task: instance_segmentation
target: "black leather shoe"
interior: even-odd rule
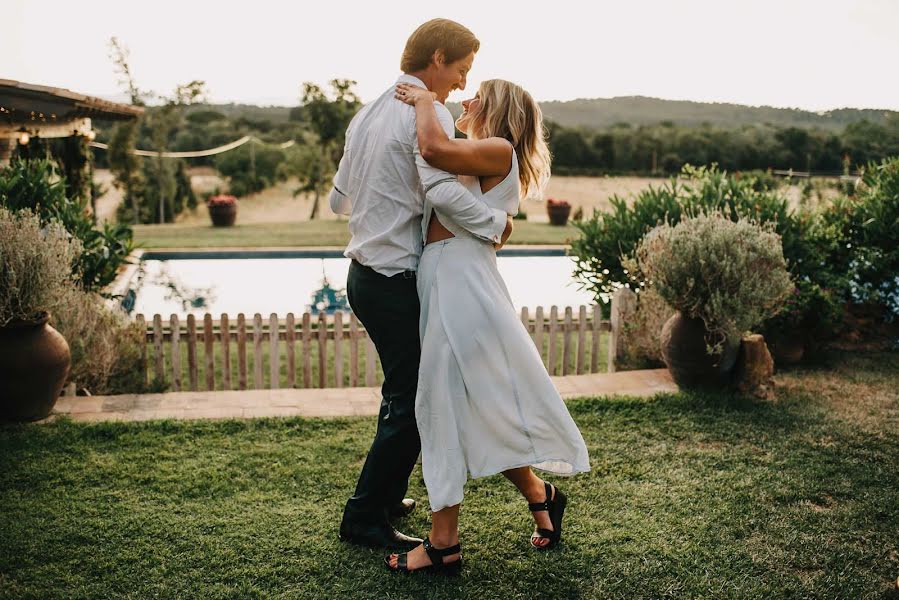
[[[410,498],[405,498],[400,502],[392,506],[388,510],[388,517],[391,519],[400,519],[407,516],[415,509],[417,505],[415,500]]]
[[[367,547],[397,549],[408,551],[422,543],[423,539],[408,536],[399,532],[388,524],[370,526],[356,525],[345,522],[341,524],[339,536],[341,540],[353,544]]]

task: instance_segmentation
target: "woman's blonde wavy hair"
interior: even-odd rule
[[[518,156],[520,181],[522,197],[541,194],[550,176],[551,156],[546,140],[546,132],[543,125],[542,111],[529,93],[519,86],[509,81],[494,79],[482,82],[479,89],[480,108],[473,117],[469,129],[473,137],[484,139],[490,137],[501,137],[510,141]]]

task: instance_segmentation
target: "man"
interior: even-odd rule
[[[409,549],[423,541],[397,532],[387,518],[404,516],[415,507],[414,500],[404,498],[410,475],[421,449],[414,411],[419,365],[419,302],[416,287],[415,273],[422,248],[422,215],[425,196],[439,212],[480,238],[500,244],[511,234],[512,223],[506,212],[489,208],[465,189],[452,174],[433,168],[421,157],[416,136],[414,108],[395,99],[394,86],[358,112],[347,129],[345,149],[329,199],[334,213],[349,215],[350,241],[344,255],[352,259],[347,284],[349,303],[376,346],[385,373],[377,431],[353,495],[346,504],[340,530],[340,539],[365,546]],[[449,136],[455,135],[452,117],[443,104],[451,91],[465,88],[466,78],[480,44],[476,37],[462,25],[446,19],[435,19],[420,26],[408,39],[401,62],[402,75],[398,81],[424,86],[437,95],[436,110]]]

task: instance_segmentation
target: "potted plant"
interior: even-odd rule
[[[15,213],[0,207],[0,385],[0,420],[32,421],[44,418],[49,414],[61,391],[70,366],[70,350],[67,342],[48,322],[51,312],[74,284],[73,265],[81,251],[81,244],[55,221],[42,226],[40,218],[28,209]]]
[[[237,213],[237,198],[232,195],[214,195],[209,197],[206,202],[210,217],[214,226],[231,226],[235,224]]]
[[[554,225],[562,226],[566,225],[571,211],[571,204],[566,200],[549,198],[546,204],[548,216],[551,224]]]
[[[677,311],[663,326],[661,337],[662,356],[678,386],[721,385],[727,382],[735,362],[743,333],[780,311],[784,300],[793,288],[783,255],[780,237],[768,226],[761,226],[750,220],[731,221],[717,211],[704,215],[685,219],[676,225],[663,224],[648,232],[636,249],[634,256],[625,260],[628,273],[639,289],[651,285],[672,309]]]
[[[798,363],[810,354],[814,354],[818,347],[832,339],[843,318],[843,304],[839,296],[832,290],[806,279],[798,279],[786,300],[780,313],[766,321],[762,330],[767,340],[776,364],[785,365]]]

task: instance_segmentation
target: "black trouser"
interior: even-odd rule
[[[408,271],[388,278],[353,260],[349,270],[347,285],[349,303],[374,343],[381,361],[385,378],[382,387],[382,398],[376,434],[361,472],[354,494],[346,503],[343,521],[362,525],[379,523],[386,519],[386,508],[402,500],[407,490],[409,477],[420,452],[420,441],[414,411],[420,357],[419,320],[420,308],[414,271]]]

